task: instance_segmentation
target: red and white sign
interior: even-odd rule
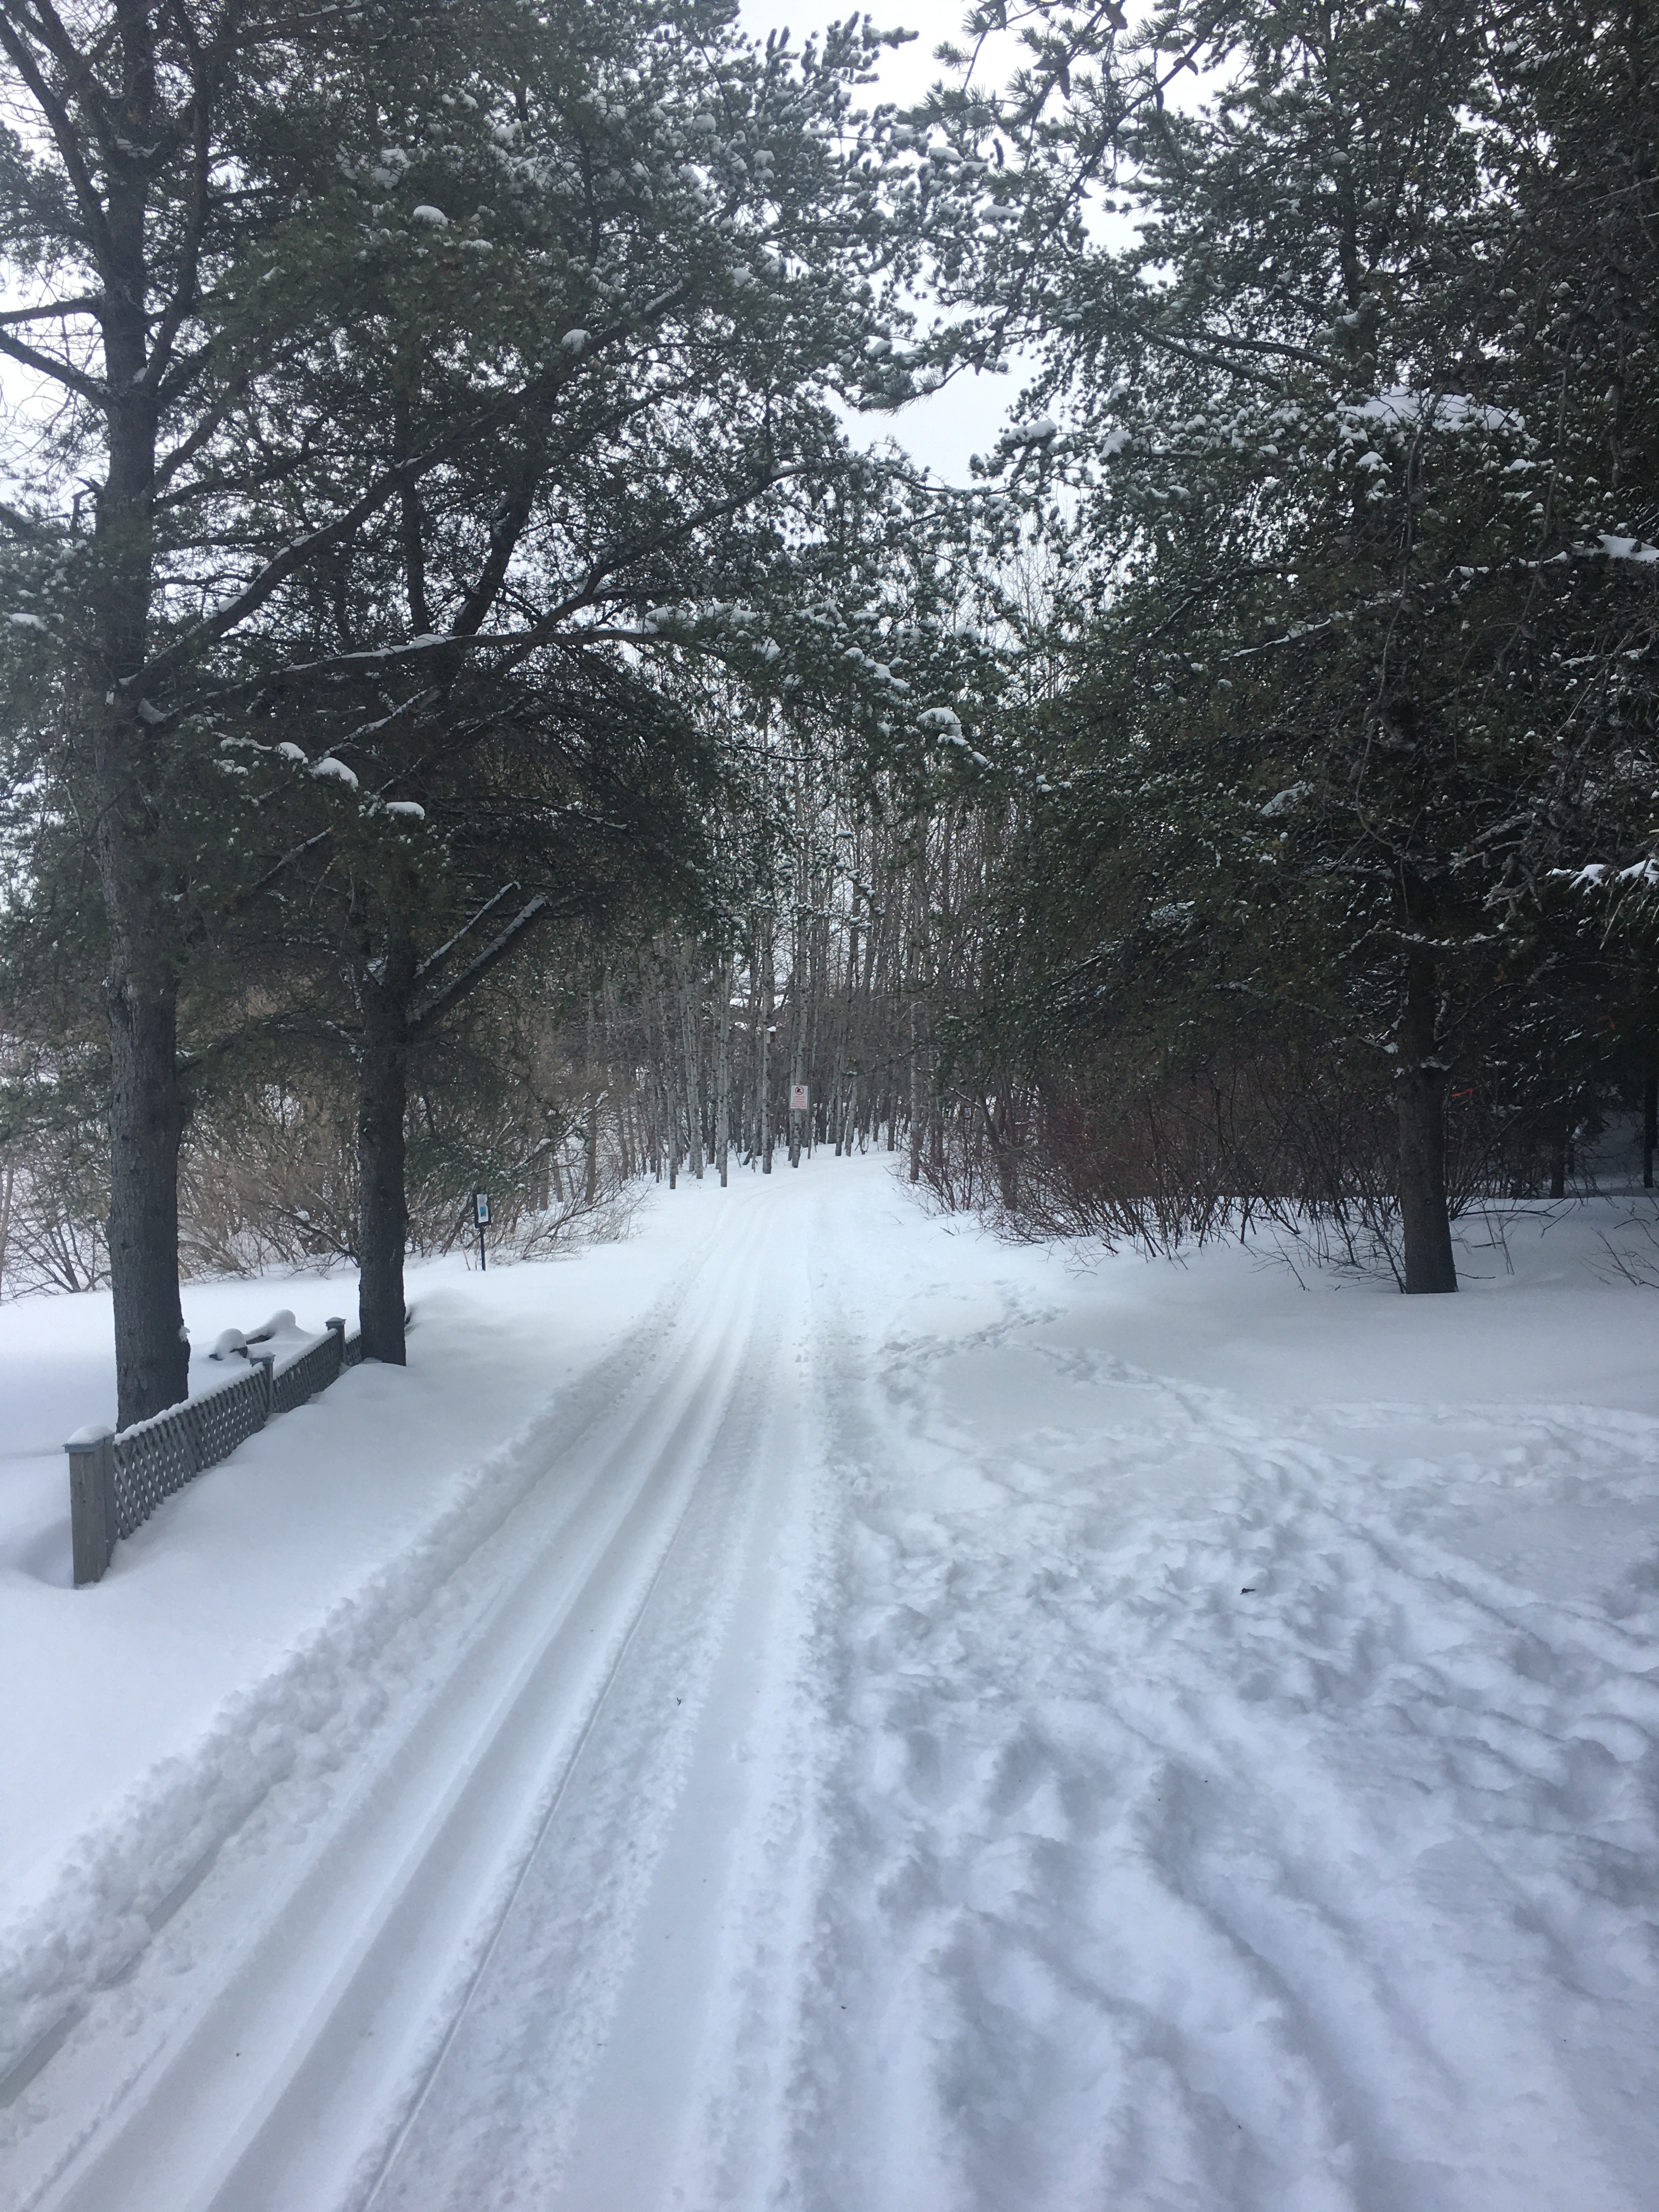
[[[790,1101],[790,1110],[794,1111],[809,1111],[809,1086],[804,1084],[797,1084],[791,1086]]]

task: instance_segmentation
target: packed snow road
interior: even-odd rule
[[[1648,1297],[1519,1229],[1462,1299],[1408,1302],[1208,1255],[1186,1275],[1116,1260],[1093,1273],[921,1216],[881,1161],[817,1163],[663,1197],[619,1255],[656,1292],[400,1553],[285,1654],[281,1691],[242,1696],[240,1764],[222,1729],[160,1763],[149,1804],[191,1798],[196,1825],[114,1814],[0,1948],[29,2036],[0,2087],[5,2203],[95,2212],[446,2212],[524,2206],[543,2212],[1643,2212],[1659,2172],[1659,1425]],[[137,1590],[225,1487],[280,1477],[280,1424],[239,1479],[231,1462],[171,1504],[108,1587]],[[544,1300],[549,1344],[597,1256],[470,1294]],[[409,1401],[374,1399],[383,1449],[396,1455]],[[353,1376],[296,1421],[351,1420]],[[147,1837],[166,1863],[147,1889],[131,1863]],[[261,1749],[300,1732],[321,1748],[308,1759]]]

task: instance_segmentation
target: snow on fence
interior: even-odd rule
[[[330,1318],[324,1335],[284,1357],[270,1340],[293,1328],[292,1316],[284,1312],[252,1339],[228,1331],[212,1357],[245,1356],[247,1367],[225,1383],[118,1432],[102,1424],[83,1428],[68,1440],[74,1583],[78,1586],[101,1579],[116,1540],[131,1534],[162,1501],[198,1474],[220,1462],[273,1417],[295,1408],[325,1388],[362,1358],[360,1335],[346,1336],[343,1318]]]

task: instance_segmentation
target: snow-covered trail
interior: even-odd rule
[[[451,1574],[451,1613],[412,1692],[325,1809],[266,1804],[252,1835],[231,1839],[191,1895],[169,1913],[132,1976],[101,1999],[19,2100],[40,2116],[8,2149],[4,2171],[16,2203],[177,2212],[207,2205],[318,2207],[357,2201],[446,2045],[459,2002],[501,1957],[502,1907],[534,1892],[570,1826],[589,1847],[579,1917],[591,1925],[609,1909],[612,1953],[629,1940],[635,1889],[649,1871],[659,1806],[672,1808],[694,1717],[730,1624],[745,1534],[796,1390],[794,1360],[804,1335],[799,1250],[777,1212],[739,1192],[698,1266],[611,1363],[615,1389],[574,1436],[555,1430],[538,1439],[550,1473]]]
[[[466,1521],[412,1620],[358,1661],[385,1680],[378,1718],[328,1764],[282,1777],[161,1908],[124,1978],[95,1995],[0,2117],[5,2203],[86,2212],[1649,2212],[1659,2183],[1659,1424],[1640,1378],[1650,1322],[1600,1291],[1333,1302],[1222,1259],[1190,1277],[1107,1270],[1096,1278],[921,1216],[874,1159],[678,1195],[708,1226],[652,1310],[522,1437],[499,1511]],[[1600,1403],[1571,1402],[1559,1376],[1591,1370],[1595,1333]],[[1585,1352],[1553,1371],[1544,1337],[1578,1328]]]

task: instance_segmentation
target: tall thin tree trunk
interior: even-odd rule
[[[730,1054],[732,979],[730,955],[722,945],[719,958],[715,1084],[715,1145],[720,1188],[728,1188],[730,1127]]]
[[[599,1180],[599,1119],[602,1095],[596,1084],[595,1056],[596,1053],[593,1001],[591,991],[588,996],[586,1044],[586,1108],[585,1140],[585,1204],[591,1208],[597,1203]]]
[[[759,1042],[760,1133],[763,1174],[772,1174],[774,1142],[771,1103],[770,1073],[770,1043],[775,1002],[775,963],[771,925],[769,916],[764,945],[762,953],[762,1007]]]
[[[1659,1070],[1650,1069],[1645,1080],[1644,1096],[1643,1150],[1643,1188],[1654,1188],[1656,1153],[1659,1152]]]
[[[762,967],[757,926],[748,944],[750,994],[746,1021],[749,1060],[744,1091],[742,1147],[745,1166],[752,1164],[762,1151],[762,1098],[764,1046],[763,1035]]]
[[[405,928],[390,933],[383,961],[362,982],[363,1029],[360,1068],[358,1124],[360,1321],[364,1358],[392,1364],[406,1364],[404,1263],[408,1225],[405,1181],[405,1125],[408,1079],[408,1019],[415,965],[412,939]]]
[[[923,1132],[923,1087],[921,1051],[920,1039],[921,1012],[918,1000],[913,994],[910,1008],[908,1165],[908,1181],[913,1183],[920,1182]]]
[[[1446,1070],[1437,1056],[1437,995],[1435,963],[1431,953],[1417,949],[1409,957],[1405,1000],[1396,1032],[1397,1054],[1396,1092],[1400,1149],[1400,1193],[1404,1245],[1404,1288],[1408,1294],[1449,1292],[1457,1290],[1445,1181],[1445,1121]]]
[[[802,1149],[803,1125],[808,1116],[794,1105],[795,1089],[805,1081],[805,1014],[801,1000],[799,969],[792,979],[791,1004],[792,1050],[791,1058],[791,1097],[788,1110],[788,1160],[792,1169],[799,1167]]]
[[[178,1162],[185,1116],[178,1065],[173,908],[157,825],[161,763],[156,742],[123,685],[144,665],[154,585],[154,491],[159,404],[147,380],[147,187],[141,170],[118,166],[110,188],[102,318],[108,404],[108,465],[96,505],[94,601],[98,641],[93,763],[99,807],[95,854],[110,941],[105,998],[112,1069],[110,1260],[120,1425],[145,1418],[186,1395],[189,1358],[178,1285]],[[132,109],[126,128],[144,144],[155,90],[148,11],[134,8],[124,25]]]
[[[804,755],[797,753],[794,768],[793,890],[790,981],[791,1055],[791,1097],[788,1109],[788,1158],[792,1169],[799,1167],[801,1155],[804,1116],[793,1104],[794,1089],[806,1080],[808,957],[806,916],[809,894],[807,846],[807,802]]]
[[[683,942],[678,948],[676,959],[680,1043],[680,1078],[684,1093],[686,1121],[688,1165],[696,1180],[702,1180],[704,1170],[703,1127],[696,996],[696,969],[692,947]]]

